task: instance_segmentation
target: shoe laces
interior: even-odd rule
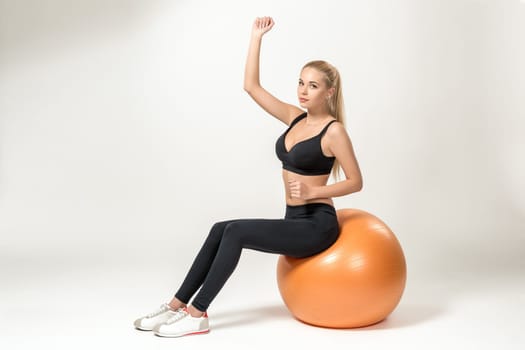
[[[166,320],[165,324],[171,324],[184,318],[188,316],[190,314],[184,309],[179,309],[174,315],[167,320]]]
[[[146,316],[147,318],[151,318],[159,315],[167,311],[171,310],[171,308],[166,304],[162,304],[159,308],[159,309],[151,313]]]

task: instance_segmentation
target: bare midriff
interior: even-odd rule
[[[288,181],[295,180],[311,186],[322,186],[326,185],[330,174],[322,175],[303,175],[292,172],[282,168],[282,173],[285,189],[286,205],[301,205],[309,203],[325,203],[333,206],[334,204],[332,198],[317,198],[309,200],[305,200],[297,198],[291,198],[290,195],[289,185]]]

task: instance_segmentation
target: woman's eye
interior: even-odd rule
[[[313,88],[317,88],[317,86],[313,84],[311,84],[310,87]]]

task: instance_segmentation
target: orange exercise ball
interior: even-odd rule
[[[392,312],[399,302],[405,287],[406,277],[406,266],[404,254],[396,237],[385,223],[373,215],[364,211],[355,209],[339,209],[337,213],[340,230],[340,236],[330,248],[316,255],[305,258],[293,258],[280,255],[277,266],[277,279],[279,291],[289,311],[298,319],[306,323],[318,326],[333,328],[350,328],[367,326],[382,321]]]

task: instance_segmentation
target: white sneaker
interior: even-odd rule
[[[135,320],[134,325],[136,329],[142,330],[149,331],[153,330],[155,326],[159,324],[164,322],[180,313],[184,309],[180,308],[174,311],[166,302],[159,307],[159,309],[147,315]]]
[[[207,313],[200,317],[194,317],[190,315],[186,307],[184,309],[163,323],[157,324],[153,330],[156,335],[164,337],[179,337],[187,335],[201,334],[209,332],[209,322]]]

